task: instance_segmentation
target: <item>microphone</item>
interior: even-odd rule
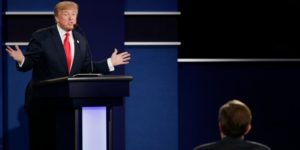
[[[74,24],[74,29],[72,29],[78,32],[84,36],[86,40],[87,44],[87,48],[90,56],[91,72],[89,73],[93,73],[94,71],[93,61],[92,56],[91,50],[89,44],[85,33],[82,29],[78,24]]]

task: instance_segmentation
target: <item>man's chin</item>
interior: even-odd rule
[[[67,26],[66,31],[70,31],[74,29],[74,27],[68,27]]]

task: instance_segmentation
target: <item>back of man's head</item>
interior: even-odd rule
[[[233,100],[229,101],[220,107],[219,112],[219,122],[221,130],[226,136],[237,138],[235,137],[241,137],[247,133],[249,131],[251,123],[252,117],[251,112],[247,105],[238,100]]]

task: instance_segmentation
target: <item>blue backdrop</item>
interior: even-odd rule
[[[124,47],[125,21],[124,11],[177,11],[177,2],[173,0],[150,0],[141,2],[132,0],[125,1],[111,0],[98,1],[96,0],[77,0],[80,6],[80,12],[78,18],[78,22],[89,40],[93,55],[93,60],[98,60],[109,57],[115,47],[121,51],[127,50],[132,53],[132,61],[128,66],[118,67],[114,74],[124,74],[133,75],[134,79],[132,82],[131,92],[132,96],[126,98],[125,109],[121,107],[114,108],[114,142],[118,142],[112,147],[117,150],[126,149],[132,150],[137,149],[170,149],[174,150],[178,149],[178,125],[177,70],[177,46],[146,46],[142,47],[136,46],[128,47]],[[1,88],[3,93],[1,97],[0,105],[3,109],[0,113],[4,113],[0,117],[0,131],[5,130],[0,142],[4,141],[4,149],[11,150],[26,150],[27,144],[27,122],[25,114],[22,108],[24,101],[24,93],[26,85],[31,76],[30,72],[26,73],[17,72],[15,68],[15,64],[5,53],[1,55],[1,76]],[[16,0],[2,1],[5,5],[1,12],[12,11],[22,11],[26,12],[35,11],[52,11],[54,5],[59,0],[48,0],[44,1],[32,0],[26,1]],[[1,25],[6,25],[6,19],[9,19],[15,15],[9,16],[6,15],[3,21],[1,17]],[[5,32],[1,32],[1,37],[6,37]],[[6,41],[5,38],[3,42],[16,42],[14,41]],[[16,26],[21,29],[24,26]],[[21,47],[24,51],[26,46]],[[18,16],[22,19],[24,17]],[[29,23],[35,23],[34,21]]]

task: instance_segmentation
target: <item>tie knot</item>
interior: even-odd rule
[[[67,32],[65,34],[67,38],[69,36],[69,32]]]

